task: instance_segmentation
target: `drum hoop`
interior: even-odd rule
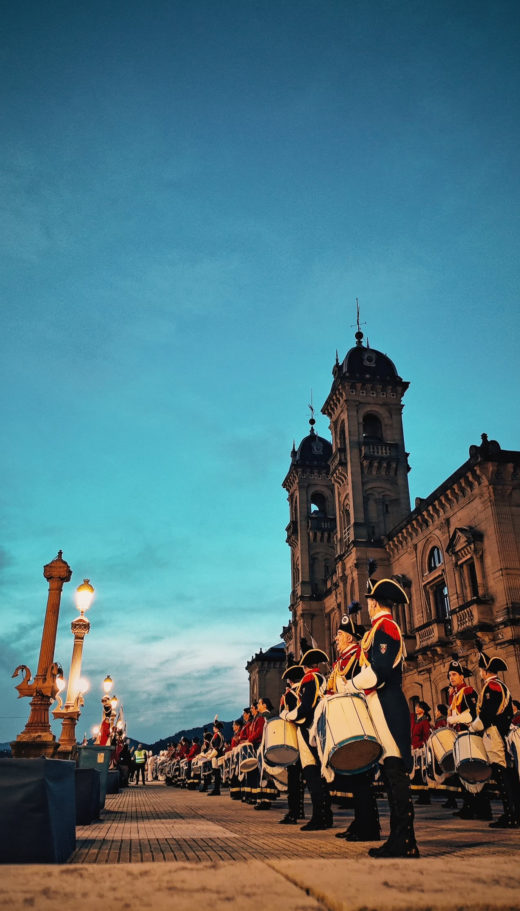
[[[376,736],[366,734],[364,735],[354,735],[339,742],[335,746],[330,753],[331,757],[340,747],[356,742],[361,741],[367,741],[371,742],[376,743],[380,746],[382,746]]]

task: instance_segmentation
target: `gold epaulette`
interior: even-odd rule
[[[502,697],[499,707],[497,711],[497,715],[503,713],[503,712],[507,705],[509,700],[509,694],[504,684],[497,678],[495,678],[501,689]],[[477,714],[480,714],[483,702],[484,693],[490,681],[486,680],[483,687],[478,699],[477,706]]]
[[[367,631],[363,637],[361,644],[361,655],[359,661],[360,666],[365,666],[370,664],[367,654],[372,646],[376,632],[385,620],[393,623],[398,631],[399,635],[400,646],[395,660],[392,666],[394,668],[398,666],[400,662],[406,658],[406,651],[401,631],[396,621],[386,613],[379,618],[377,618],[370,630]]]

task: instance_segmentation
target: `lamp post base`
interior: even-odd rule
[[[10,745],[13,758],[37,758],[42,757],[51,758],[55,756],[58,745],[53,734],[45,732],[40,734],[36,733],[28,733],[22,732]]]

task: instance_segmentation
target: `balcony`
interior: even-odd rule
[[[330,517],[315,515],[311,515],[308,519],[308,531],[313,532],[335,532],[336,528],[336,520]]]
[[[399,454],[399,448],[398,444],[392,443],[387,443],[380,441],[363,441],[361,449],[361,456],[363,460],[372,459],[385,459],[392,458],[397,459]]]
[[[372,474],[390,474],[395,472],[400,456],[400,452],[399,445],[395,443],[388,443],[381,441],[370,441],[366,440],[362,442],[361,451],[361,463],[365,472]]]
[[[452,610],[453,628],[453,634],[459,638],[470,638],[480,629],[493,627],[494,621],[491,603],[480,598],[475,598]]]
[[[446,645],[451,634],[451,621],[448,619],[444,620],[432,620],[416,628],[415,632],[416,638],[416,648],[419,650]]]

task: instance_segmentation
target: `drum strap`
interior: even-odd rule
[[[497,714],[502,714],[508,703],[509,699],[509,694],[506,688],[498,678],[489,678],[496,681],[500,685],[501,689],[502,697],[500,705],[497,711]],[[484,694],[490,680],[488,679],[484,684],[477,703],[477,714],[480,714],[483,702]]]
[[[393,622],[399,635],[400,646],[395,660],[393,664],[393,668],[397,667],[402,660],[406,658],[406,651],[402,637],[401,630],[396,622],[386,614],[376,619],[370,630],[366,632],[361,642],[361,653],[359,663],[361,667],[370,664],[367,654],[373,644],[374,638],[377,631],[384,621]]]
[[[340,669],[341,659],[336,662],[328,679],[326,689],[333,692],[337,691],[336,681],[338,677],[345,678],[357,660],[358,657],[357,648],[348,661],[343,670]]]

